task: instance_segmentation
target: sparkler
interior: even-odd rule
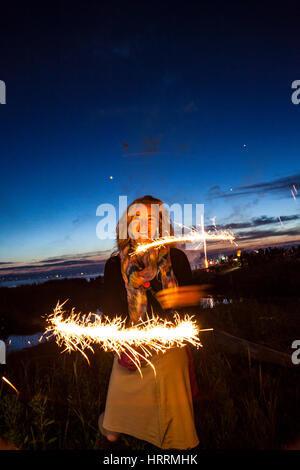
[[[48,326],[44,334],[50,333],[56,337],[57,344],[66,346],[62,352],[78,350],[85,358],[89,362],[88,358],[84,351],[88,349],[94,353],[93,344],[97,345],[106,351],[112,351],[120,357],[121,353],[125,353],[133,362],[142,376],[141,367],[141,359],[148,363],[156,374],[155,367],[148,358],[154,352],[163,352],[173,347],[183,347],[187,342],[197,347],[203,347],[198,337],[199,331],[211,331],[211,329],[199,329],[195,321],[186,314],[182,320],[178,314],[174,314],[174,323],[154,316],[135,325],[126,329],[122,317],[116,317],[111,320],[106,317],[101,317],[91,313],[83,316],[74,313],[74,307],[68,317],[64,319],[64,312],[62,308],[66,301],[62,304],[57,303],[52,315],[47,317]],[[137,352],[136,348],[143,352]]]
[[[197,231],[193,231],[189,234],[184,235],[180,236],[167,236],[159,238],[151,242],[147,243],[139,243],[136,249],[132,254],[142,253],[146,251],[151,248],[155,248],[161,246],[174,243],[195,242],[203,241],[206,247],[206,240],[217,241],[224,240],[233,241],[236,237],[228,231],[221,231],[217,233],[207,233],[203,229],[201,233]]]

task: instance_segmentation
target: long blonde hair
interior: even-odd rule
[[[127,209],[122,216],[119,221],[116,228],[117,246],[117,250],[112,254],[117,254],[127,246],[131,242],[131,238],[128,234],[128,228],[130,224],[134,217],[134,215],[128,215],[129,210],[133,205],[137,204],[141,204],[148,205],[155,204],[159,206],[159,237],[163,236],[163,202],[159,199],[155,198],[150,195],[146,195],[136,199],[127,207]],[[123,222],[127,214],[127,238],[123,239],[120,239],[119,228],[121,222]],[[169,235],[174,235],[174,232],[171,220],[169,219]],[[165,208],[164,208],[165,215],[167,212]]]

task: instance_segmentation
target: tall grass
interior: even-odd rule
[[[0,387],[0,434],[19,448],[26,449],[93,449],[109,448],[113,445],[99,435],[97,422],[99,415],[104,409],[113,356],[100,350],[89,356],[91,363],[90,367],[80,353],[60,354],[56,343],[40,345],[27,351],[12,354],[9,358],[7,376],[20,391],[19,396],[2,381]],[[199,449],[278,449],[300,435],[300,389],[299,372],[230,355],[216,347],[211,336],[203,334],[202,339],[204,347],[193,351],[196,372],[201,392],[201,400],[195,404],[195,422],[200,442]],[[262,303],[254,300],[218,306],[214,309],[197,312],[200,325],[222,328],[230,333],[273,346],[279,345],[277,349],[288,348],[289,341],[294,338],[295,328],[289,324],[288,311],[294,312],[295,305]],[[154,449],[152,445],[129,436],[123,435],[115,447],[123,449]]]

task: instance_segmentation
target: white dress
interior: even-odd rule
[[[103,423],[105,429],[130,435],[150,443],[162,449],[187,449],[196,447],[199,443],[194,422],[194,412],[189,373],[188,356],[185,347],[175,347],[164,352],[154,353],[151,360],[156,370],[156,377],[150,365],[142,368],[143,377],[142,379],[138,370],[131,371],[119,365],[117,355],[114,359],[109,385]]]

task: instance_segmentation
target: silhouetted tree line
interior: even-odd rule
[[[52,313],[58,301],[61,303],[69,299],[64,306],[64,310],[71,311],[72,307],[75,307],[75,312],[89,313],[101,308],[103,293],[103,275],[89,281],[83,278],[71,279],[51,280],[41,284],[23,285],[13,288],[4,287],[0,288],[0,337],[7,337],[10,333],[23,334],[42,331],[46,321],[41,316]]]
[[[263,264],[269,260],[281,262],[287,260],[300,260],[300,245],[288,248],[280,247],[270,247],[252,251],[250,252],[242,252],[240,259],[242,266],[249,265],[249,266],[256,265],[259,263]],[[232,254],[229,261],[232,262],[234,258]]]
[[[299,298],[300,294],[300,245],[292,248],[272,248],[260,249],[255,251],[242,253],[238,260],[235,253],[228,257],[228,262],[199,271],[194,274],[195,283],[205,283],[211,285],[210,293],[217,295],[224,295],[231,298],[256,298],[265,299],[277,297],[285,298],[290,297]]]

